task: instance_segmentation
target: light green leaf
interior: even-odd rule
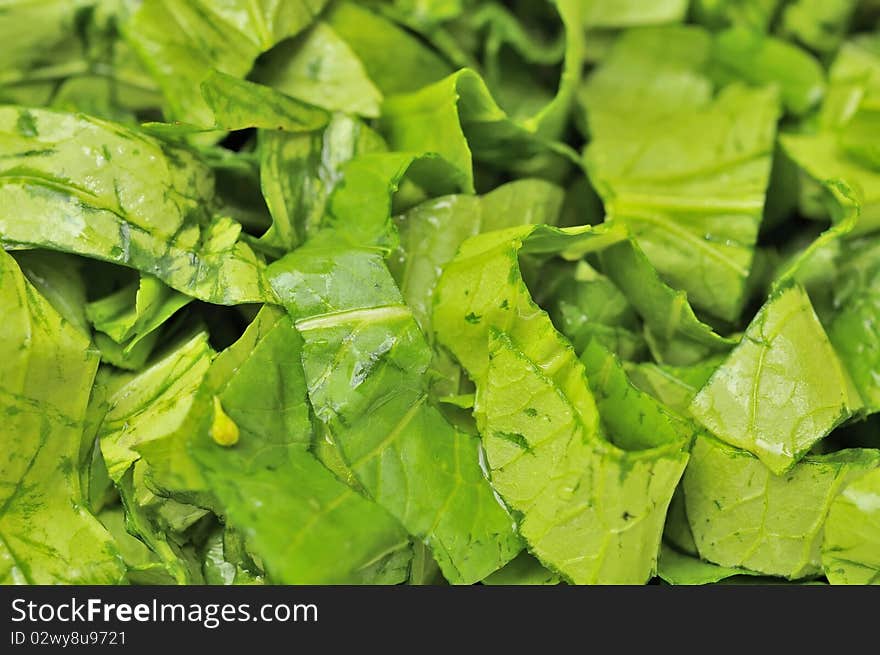
[[[827,326],[828,336],[838,355],[850,374],[868,412],[880,412],[880,241],[875,237],[857,240],[844,245],[840,257],[843,262],[834,285],[836,290],[834,302],[837,309]]]
[[[36,3],[29,0],[7,0],[0,26],[0,34],[3,38],[4,47],[0,60],[0,68],[6,76],[15,75],[21,71],[39,67],[47,52],[56,52],[71,55],[79,50],[76,36],[73,32],[74,15],[85,3],[80,1],[60,0],[48,0]],[[25,30],[20,27],[26,24],[31,28]]]
[[[664,545],[661,549],[658,565],[658,576],[665,582],[672,585],[700,585],[716,583],[738,575],[761,575],[741,568],[725,567],[704,561],[692,556],[680,553],[671,547]]]
[[[185,532],[209,513],[205,509],[156,495],[144,480],[148,466],[144,461],[137,461],[118,479],[117,486],[126,517],[126,529],[142,541],[155,554],[166,574],[177,584],[202,584],[203,580],[200,565],[193,547],[188,542]]]
[[[200,583],[201,574],[192,549],[184,544],[183,532],[207,513],[204,509],[159,496],[150,489],[145,478],[152,472],[149,464],[142,459],[138,449],[153,442],[168,439],[183,423],[193,402],[193,395],[201,383],[213,357],[213,351],[208,344],[206,333],[200,332],[174,345],[144,369],[136,373],[121,373],[105,369],[100,370],[96,386],[100,393],[93,394],[94,411],[102,417],[97,428],[97,438],[108,474],[116,486],[125,509],[127,529],[141,540],[154,552],[162,570],[178,584]]]
[[[213,122],[204,123],[205,127],[226,130],[239,130],[251,127],[290,132],[309,132],[325,127],[329,118],[327,112],[308,105],[266,86],[231,76],[215,70],[210,72],[201,84],[202,95],[213,115]]]
[[[863,166],[875,171],[880,170],[880,141],[876,138],[880,124],[880,111],[873,108],[863,107],[841,131],[840,136],[840,145],[847,154]]]
[[[714,40],[712,61],[714,76],[718,82],[723,83],[740,79],[757,86],[778,85],[781,99],[786,110],[796,115],[805,114],[821,100],[824,92],[824,72],[818,61],[798,47],[781,40],[761,34],[746,28],[733,28],[716,35]]]
[[[485,161],[496,166],[507,167],[542,154],[555,153],[574,161],[577,157],[565,146],[555,144],[526,126],[511,120],[492,98],[483,80],[472,70],[464,69],[438,82],[408,95],[389,96],[383,107],[382,129],[392,147],[399,150],[414,150],[439,153],[465,173],[459,182],[466,191],[473,192],[473,160]]]
[[[534,5],[535,16],[499,3],[486,3],[470,12],[449,30],[455,32],[454,38],[436,29],[426,34],[438,48],[460,67],[471,67],[480,70],[499,105],[511,114],[512,118],[525,120],[538,113],[551,103],[555,94],[557,80],[546,73],[548,67],[555,67],[566,60],[573,36],[581,37],[573,30],[566,29],[568,25],[577,27],[577,20],[573,13],[581,10],[570,3],[543,2]],[[480,40],[481,33],[484,38],[482,52],[464,53],[459,45],[472,45]],[[469,31],[467,37],[462,34],[463,30]]]
[[[105,382],[108,392],[106,400],[107,407],[98,432],[101,450],[110,477],[118,483],[123,475],[140,457],[136,449],[143,444],[168,437],[178,429],[186,417],[193,402],[193,395],[200,386],[213,357],[213,351],[209,345],[207,332],[199,332],[166,352],[145,368],[134,374],[109,374]]]
[[[406,24],[428,25],[432,26],[445,21],[454,19],[462,14],[467,9],[475,4],[474,0],[394,0],[390,3],[385,0],[364,0],[363,4],[377,5],[381,10],[386,10],[388,14],[400,19]],[[394,8],[389,8],[389,4]]]
[[[670,26],[666,27],[627,30],[615,40],[611,50],[578,90],[578,101],[586,111],[586,122],[592,135],[612,129],[617,122],[615,115],[638,113],[640,122],[680,111],[695,110],[706,105],[711,98],[712,85],[705,73],[712,55],[712,39],[706,31],[692,26]],[[603,121],[609,117],[610,125],[606,128]]]
[[[594,28],[617,28],[676,22],[683,20],[687,11],[688,0],[652,0],[647,2],[643,0],[594,0],[584,3],[584,22],[586,26]]]
[[[850,157],[842,150],[837,133],[827,130],[814,134],[789,134],[781,136],[781,143],[786,152],[809,177],[820,182],[829,179],[843,180],[852,190],[862,209],[860,221],[854,233],[866,233],[880,227],[880,195],[876,191],[880,186],[880,172],[863,166],[856,160]]]
[[[861,207],[854,191],[840,180],[825,180],[822,186],[831,207],[833,219],[832,225],[804,247],[791,255],[779,265],[773,276],[771,291],[777,291],[792,283],[799,284],[806,289],[821,319],[825,320],[833,312],[834,292],[827,284],[827,279],[836,275],[845,240],[857,231],[861,218]]]
[[[747,285],[769,180],[778,109],[774,89],[749,89],[734,83],[714,94],[709,70],[716,47],[710,33],[691,25],[627,30],[578,93],[592,140],[585,152],[585,165],[610,217],[625,222],[663,279],[674,287],[686,291],[692,304],[727,322],[737,318],[746,300]]]
[[[82,261],[65,253],[42,251],[18,251],[11,253],[28,280],[65,320],[85,334],[90,334],[89,323],[86,310],[86,284],[81,271]]]
[[[372,81],[382,94],[408,93],[439,80],[452,72],[449,64],[414,36],[388,19],[354,2],[345,1],[334,3],[323,19],[347,44],[360,61]]]
[[[819,321],[803,288],[795,284],[782,289],[772,296],[757,314],[747,329],[741,342],[718,368],[690,405],[691,414],[723,441],[753,453],[776,474],[781,474],[792,467],[815,443],[861,408],[861,401]]]
[[[693,5],[694,18],[699,22],[713,28],[724,27],[730,25],[748,27],[758,31],[764,32],[768,30],[782,0],[694,0]]]
[[[330,198],[322,226],[334,232],[338,240],[353,247],[374,246],[390,253],[396,246],[398,237],[392,221],[392,198],[405,178],[425,185],[425,190],[432,196],[447,194],[463,190],[464,172],[453,163],[431,153],[409,152],[367,152],[342,164],[340,177]]]
[[[413,550],[413,554],[407,584],[419,586],[430,585],[438,585],[443,584],[443,576],[438,564],[431,554],[430,549],[423,543],[417,542],[412,544]]]
[[[95,329],[103,333],[116,345],[121,346],[120,353],[123,357],[132,355],[139,345],[149,340],[142,357],[148,356],[158,335],[156,331],[180,309],[188,304],[193,299],[167,287],[155,277],[142,275],[139,280],[109,295],[86,304],[85,313]],[[103,356],[105,348],[114,348],[108,342],[103,348],[99,345]],[[140,362],[135,368],[140,368],[144,362]],[[113,364],[118,365],[123,362],[117,361]]]
[[[582,423],[589,408],[582,403],[578,408],[503,335],[490,338],[490,359],[485,385],[477,383],[477,412],[486,416],[480,424],[494,486],[511,507],[524,515],[519,528],[536,557],[575,583],[643,583],[653,575],[666,509],[687,460],[681,435],[651,434],[658,441],[671,439],[665,444],[638,442],[647,437],[609,406],[602,418],[622,418],[617,444],[602,439],[598,428],[598,413],[593,408],[593,425]],[[595,389],[603,388],[608,404],[621,402],[620,390],[610,387],[607,380],[597,380]],[[582,394],[589,394],[585,384]],[[581,369],[581,385],[585,382]]]
[[[711,327],[697,318],[684,291],[676,290],[665,284],[633,238],[612,245],[598,253],[603,272],[612,280],[643,319],[645,326],[645,337],[655,359],[662,364],[679,365],[692,365],[714,355],[728,351],[737,341],[719,336]]]
[[[683,482],[680,482],[674,493],[667,512],[663,535],[664,543],[672,544],[678,551],[695,556],[699,556],[687,516],[683,487]],[[661,560],[663,554],[661,546]]]
[[[521,277],[517,252],[552,252],[580,246],[581,250],[600,249],[623,238],[612,229],[566,231],[530,226],[479,235],[465,242],[458,256],[446,267],[435,294],[434,326],[440,342],[461,362],[477,387],[475,413],[495,488],[512,508],[521,513],[520,529],[534,556],[575,583],[643,582],[652,576],[666,508],[686,462],[686,439],[662,419],[646,431],[617,413],[617,404],[628,394],[637,394],[640,402],[652,402],[629,386],[616,364],[589,348],[590,391],[585,370],[568,342],[555,330],[547,314],[536,307]],[[600,424],[600,413],[613,435],[607,439]],[[600,393],[600,408],[593,401],[593,393]]]
[[[111,536],[87,508],[87,500],[80,483],[80,468],[90,445],[84,443],[85,418],[89,395],[99,359],[84,333],[66,321],[27,281],[12,256],[0,251],[0,304],[4,309],[0,356],[0,411],[5,419],[1,437],[3,461],[0,465],[0,581],[7,584],[109,584],[121,582],[126,569]]]
[[[287,252],[318,230],[325,215],[329,198],[342,178],[342,167],[358,155],[384,151],[385,147],[380,137],[365,125],[355,119],[335,113],[324,131],[305,134],[293,134],[268,130],[259,131],[260,184],[274,223],[260,240],[260,244]]]
[[[102,524],[110,533],[124,560],[127,570],[126,578],[133,584],[151,584],[156,585],[171,584],[175,581],[167,572],[160,559],[144,542],[127,532],[125,512],[121,506],[105,508],[97,515]]]
[[[280,584],[398,583],[406,577],[410,553],[406,532],[384,510],[338,480],[308,452],[312,431],[304,377],[300,361],[302,342],[289,317],[280,310],[265,307],[237,342],[217,357],[199,391],[185,432],[190,450],[217,501],[217,510],[244,535],[251,550],[259,556],[272,580]],[[240,432],[238,442],[228,449],[217,444],[212,433],[218,403]]]
[[[786,5],[781,16],[780,32],[785,35],[820,53],[832,53],[840,46],[850,26],[850,21],[859,3],[855,0],[797,0]]]
[[[135,56],[118,35],[117,25],[127,10],[127,3],[120,0],[5,0],[0,18],[0,38],[5,45],[0,56],[0,97],[4,103],[32,105],[48,105],[67,111],[81,111],[100,117],[132,123],[136,122],[135,113],[157,108],[162,100],[155,85],[139,64]]]
[[[571,107],[576,87],[580,80],[583,55],[583,45],[581,29],[581,4],[573,0],[560,0],[556,5],[566,30],[566,55],[558,90],[554,98],[532,116],[514,119],[498,105],[482,78],[474,70],[462,69],[435,83],[408,94],[388,97],[383,107],[382,128],[394,149],[439,153],[467,174],[462,184],[466,191],[473,192],[472,163],[474,159],[503,168],[526,166],[528,161],[539,155],[546,157],[553,154],[576,162],[577,156],[566,146],[553,142],[560,136]],[[538,168],[544,163],[536,159]]]
[[[479,443],[475,438],[450,426],[428,397],[425,373],[432,354],[382,259],[380,251],[340,249],[334,231],[329,231],[271,266],[273,286],[296,321],[296,327],[304,340],[303,362],[311,403],[318,418],[327,425],[348,465],[372,498],[400,520],[410,534],[426,542],[448,581],[455,583],[474,583],[512,560],[521,547],[512,519],[495,496],[480,467]]]
[[[695,541],[702,558],[726,567],[735,567],[795,579],[821,573],[820,553],[823,537],[823,528],[829,508],[839,492],[849,481],[880,464],[880,452],[868,450],[846,450],[823,456],[807,456],[784,475],[776,476],[753,456],[709,437],[697,439],[684,478],[684,489],[688,516]]]
[[[642,119],[631,114],[600,113],[601,120],[591,127],[594,139],[586,151],[586,165],[611,217],[626,224],[660,275],[675,288],[686,290],[691,303],[724,320],[736,319],[744,303],[769,177],[777,111],[776,93],[771,90],[751,90],[732,84],[706,105],[659,116],[650,114]]]
[[[88,117],[4,106],[0,110],[0,178],[0,243],[7,249],[45,248],[70,252],[127,266],[157,277],[171,287],[203,300],[224,304],[264,301],[272,297],[264,278],[262,263],[238,237],[242,226],[227,218],[211,220],[206,206],[214,191],[210,171],[190,153],[121,126]]]
[[[844,44],[830,69],[828,91],[816,126],[809,131],[781,135],[780,141],[787,155],[800,167],[807,180],[825,185],[827,180],[837,180],[849,187],[861,208],[861,217],[853,233],[865,233],[880,227],[880,173],[864,155],[876,146],[876,135],[863,131],[859,126],[866,113],[874,112],[880,99],[880,37],[873,35],[862,35]],[[826,215],[834,216],[841,209],[832,201]],[[864,141],[856,140],[862,136]]]
[[[368,77],[361,62],[342,38],[326,22],[318,21],[308,32],[297,39],[284,42],[259,61],[253,73],[253,79],[301,101],[331,111],[340,111],[372,118],[379,117],[382,94]]]
[[[202,547],[203,567],[204,576],[207,584],[241,585],[264,584],[265,580],[261,572],[255,569],[255,564],[247,550],[241,535],[229,527],[225,529],[217,529],[210,534]]]
[[[641,324],[636,313],[625,297],[609,278],[597,271],[584,260],[574,265],[562,265],[552,272],[547,266],[541,274],[543,279],[552,276],[559,282],[543,282],[542,287],[555,286],[549,299],[536,298],[541,306],[546,308],[558,330],[570,340],[578,353],[582,352],[591,340],[595,339],[624,360],[637,359],[646,348],[645,341],[641,334]]]
[[[432,345],[436,346],[431,321],[434,289],[444,266],[453,259],[460,245],[468,238],[478,233],[520,224],[556,224],[563,200],[562,190],[551,183],[536,179],[525,178],[502,185],[482,196],[460,195],[444,196],[418,205],[395,219],[401,241],[399,248],[390,257],[389,266],[399,285],[406,304],[411,308],[420,328]],[[444,396],[459,393],[462,382],[462,372],[445,350],[436,347],[430,372],[432,393]]]
[[[326,4],[326,0],[225,0],[221,2],[207,2],[203,0],[145,0],[131,18],[123,26],[127,39],[163,90],[170,118],[198,124],[210,124],[211,112],[200,94],[200,85],[213,69],[241,79],[248,73],[258,55],[284,39],[295,35],[307,27]]]
[[[626,370],[629,377],[638,388],[653,396],[669,408],[685,416],[690,414],[689,408],[694,397],[706,383],[712,374],[721,363],[723,359],[716,357],[697,364],[679,367],[645,362],[627,365]]]
[[[537,179],[522,179],[502,185],[482,196],[459,195],[445,196],[420,204],[395,219],[400,235],[399,251],[390,264],[407,305],[411,308],[421,328],[429,339],[433,339],[430,320],[434,290],[443,267],[453,259],[461,244],[468,238],[477,234],[517,225],[544,224],[552,225],[557,222],[563,199],[562,190],[553,184]]]
[[[880,470],[876,469],[849,483],[832,503],[825,526],[825,534],[822,549],[822,563],[830,584],[880,584]]]

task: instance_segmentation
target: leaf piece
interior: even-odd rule
[[[0,581],[9,584],[119,584],[125,573],[124,563],[109,533],[88,510],[79,476],[84,452],[89,452],[84,440],[86,409],[99,358],[84,334],[68,322],[28,283],[14,259],[0,250],[0,305],[5,309],[0,346],[0,412],[5,417],[2,438],[4,460],[0,467]]]
[[[688,518],[701,557],[722,566],[746,568],[756,572],[796,579],[821,573],[820,559],[824,524],[830,506],[839,492],[853,479],[880,465],[880,452],[868,450],[845,450],[822,456],[807,456],[784,475],[776,476],[756,458],[747,452],[733,448],[710,437],[697,438],[684,478],[684,488]]]
[[[806,293],[801,286],[794,285],[783,289],[771,297],[754,318],[739,344],[716,370],[694,399],[690,407],[691,414],[723,441],[753,453],[776,474],[783,474],[816,443],[861,407],[861,401],[814,311]]]
[[[611,356],[594,342],[585,352],[587,371],[570,346],[554,328],[548,316],[534,304],[520,274],[518,253],[601,249],[622,239],[612,228],[568,231],[529,226],[479,235],[468,240],[443,273],[436,294],[434,323],[439,339],[463,365],[477,387],[475,411],[495,489],[521,515],[520,530],[537,559],[576,583],[644,582],[653,574],[666,507],[687,460],[685,450],[688,438],[659,416],[653,430],[641,428],[618,414],[618,404],[628,395],[636,395],[647,411],[657,411],[650,399],[632,388]]]
[[[347,463],[371,497],[398,519],[412,535],[425,541],[450,583],[474,583],[505,564],[522,548],[511,518],[494,494],[481,469],[478,440],[452,427],[428,398],[424,375],[432,354],[378,251],[340,249],[331,230],[271,266],[272,284],[295,320],[304,341],[303,362],[310,400],[318,418],[327,425]]]
[[[720,319],[735,321],[743,307],[771,168],[772,153],[779,110],[775,89],[749,89],[738,83],[726,86],[713,97],[713,85],[706,70],[712,57],[712,38],[707,32],[690,26],[634,30],[624,35],[582,89],[579,98],[585,109],[592,140],[585,152],[585,165],[610,217],[626,223],[642,249],[667,283],[686,292],[691,303]],[[694,140],[694,134],[706,135]]]
[[[55,113],[45,110],[0,107],[0,239],[6,249],[44,248],[74,253],[123,265],[157,277],[171,287],[199,299],[226,305],[271,300],[261,263],[248,246],[238,240],[241,226],[228,218],[211,219],[205,206],[213,191],[211,172],[190,153],[121,126],[85,116]],[[24,119],[29,125],[26,135],[19,130]]]
[[[658,577],[668,584],[675,585],[700,585],[717,583],[738,575],[761,575],[741,568],[725,567],[701,560],[697,557],[683,554],[668,546],[664,545],[661,550],[658,566]]]
[[[213,69],[241,79],[247,74],[257,56],[284,39],[295,35],[307,27],[326,4],[326,0],[226,0],[220,3],[210,3],[203,0],[145,0],[124,26],[126,38],[163,90],[170,118],[202,125],[210,122],[210,113],[199,91],[200,84]]]
[[[333,28],[323,21],[318,21],[300,38],[283,42],[259,60],[252,74],[252,79],[306,103],[331,111],[339,111],[371,118],[379,117],[382,95],[369,78],[361,62],[352,50]]]
[[[832,503],[825,526],[825,534],[822,549],[822,563],[830,584],[880,584],[880,470],[876,469],[849,483]]]

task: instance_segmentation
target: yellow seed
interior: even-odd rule
[[[225,413],[218,397],[214,396],[213,400],[214,414],[211,430],[211,437],[217,444],[226,447],[230,447],[236,444],[239,439],[239,429],[235,422]]]

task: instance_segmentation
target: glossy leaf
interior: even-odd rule
[[[801,578],[819,573],[823,528],[831,503],[848,482],[880,464],[880,453],[868,450],[846,450],[827,455],[805,458],[784,475],[776,476],[753,455],[707,437],[698,439],[691,454],[691,460],[683,477],[688,519],[701,557],[722,566],[746,568],[757,572],[791,578]]]
[[[0,468],[0,580],[7,584],[109,584],[121,582],[126,571],[122,559],[109,533],[88,509],[79,478],[88,397],[99,359],[86,336],[70,324],[28,283],[12,256],[0,251],[0,303],[4,308],[0,387],[0,411],[4,415],[3,444],[4,460]]]
[[[0,107],[0,150],[2,154],[0,196],[0,241],[6,249],[48,248],[78,254],[134,268],[159,278],[171,287],[201,299],[219,303],[259,302],[271,298],[261,263],[248,246],[238,240],[241,226],[226,217],[210,221],[204,206],[213,189],[209,170],[190,154],[137,132],[101,120],[40,110]]]
[[[837,496],[831,505],[826,523],[824,541],[822,547],[822,561],[826,576],[832,584],[880,584],[880,506],[880,472],[876,469],[854,480]]]
[[[593,140],[585,152],[586,166],[610,216],[627,224],[647,257],[669,284],[688,293],[688,299],[696,306],[723,320],[736,320],[746,300],[747,284],[767,190],[778,109],[777,97],[773,89],[748,89],[732,83],[712,98],[713,86],[705,71],[712,54],[710,34],[693,27],[673,27],[629,32],[619,40],[580,94]]]
[[[602,349],[590,349],[587,369],[578,361],[570,344],[554,329],[548,315],[535,306],[521,276],[518,260],[519,249],[545,252],[575,247],[571,242],[583,241],[582,250],[601,249],[621,238],[612,230],[569,232],[527,227],[483,234],[467,241],[454,261],[445,269],[436,293],[434,325],[441,343],[460,361],[478,388],[475,410],[495,488],[512,508],[521,513],[520,530],[538,559],[573,582],[644,582],[653,574],[665,510],[686,462],[686,438],[660,417],[656,433],[614,416],[612,406],[628,393],[637,394],[614,363],[602,364]],[[601,427],[600,414],[605,408],[608,425]],[[639,401],[652,404],[646,395]]]
[[[370,496],[397,518],[412,535],[426,542],[448,581],[469,584],[487,576],[513,558],[522,547],[509,514],[495,496],[481,469],[478,440],[450,425],[428,397],[424,376],[432,353],[377,251],[326,249],[335,237],[332,231],[272,265],[272,281],[304,340],[303,363],[309,398],[318,418],[328,426],[346,461]]]
[[[210,124],[210,111],[201,96],[200,85],[213,69],[242,79],[251,68],[256,57],[284,39],[295,35],[307,27],[326,4],[326,0],[260,0],[256,1],[231,0],[213,4],[202,0],[145,0],[125,26],[126,37],[162,88],[171,118],[198,124]]]
[[[743,336],[743,340],[716,370],[691,403],[691,414],[723,441],[753,453],[776,474],[782,474],[791,467],[819,440],[861,408],[861,400],[819,321],[803,288],[791,285],[772,296],[754,318]]]

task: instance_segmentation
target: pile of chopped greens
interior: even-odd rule
[[[876,0],[222,0],[4,0],[0,16],[0,582],[28,584],[559,584],[774,582],[880,583],[880,3]]]

